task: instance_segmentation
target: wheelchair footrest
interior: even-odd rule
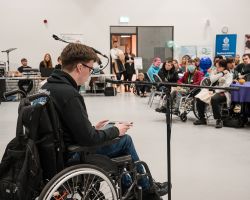
[[[126,165],[132,163],[132,160],[131,155],[125,155],[127,156],[123,156],[110,159],[115,163],[115,164],[119,166],[122,165]]]

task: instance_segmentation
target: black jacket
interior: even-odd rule
[[[158,73],[158,75],[164,83],[165,82],[170,82],[175,83],[177,82],[179,78],[178,79],[178,74],[174,69],[173,71],[173,67],[171,70],[166,70],[163,66]]]
[[[50,92],[50,96],[54,99],[62,122],[63,130],[63,138],[66,146],[76,144],[84,146],[90,146],[100,144],[118,137],[119,131],[117,127],[112,127],[105,130],[96,130],[89,120],[86,108],[83,97],[79,93],[77,89],[77,85],[73,78],[68,74],[64,72],[59,70],[55,70],[52,74],[47,80],[47,82],[42,88]]]

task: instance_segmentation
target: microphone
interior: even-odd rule
[[[92,49],[95,53],[100,55],[106,58],[109,58],[107,56],[103,54],[99,51],[92,47],[89,48],[93,48]],[[71,43],[69,42],[68,42],[58,37],[57,35],[53,34],[52,37],[56,40],[57,40],[67,43]]]
[[[59,40],[59,37],[53,34],[52,36],[55,40]]]

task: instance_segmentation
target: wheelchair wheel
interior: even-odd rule
[[[117,192],[114,184],[112,180],[105,171],[98,167],[91,165],[83,164],[79,164],[81,165],[76,165],[65,169],[58,174],[52,179],[50,180],[41,193],[38,200],[97,200],[117,200]]]
[[[181,121],[186,122],[187,120],[187,113],[183,112],[185,113],[180,114],[180,117]]]

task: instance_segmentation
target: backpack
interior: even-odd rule
[[[16,136],[7,146],[0,165],[0,200],[30,200],[38,197],[42,189],[47,182],[50,179],[64,168],[63,153],[64,148],[63,147],[60,125],[52,100],[46,95],[40,94],[35,96],[35,101],[31,102],[29,98],[22,99],[19,106],[19,111],[16,132]]]

